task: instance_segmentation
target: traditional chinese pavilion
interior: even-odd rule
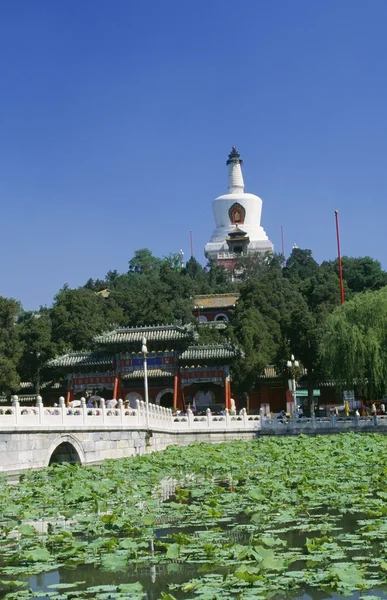
[[[199,323],[216,322],[227,322],[232,319],[235,306],[239,298],[239,293],[224,293],[222,294],[208,294],[195,296],[195,300],[193,314],[199,321]]]
[[[188,405],[195,406],[197,410],[230,408],[231,393],[229,369],[233,361],[241,355],[241,350],[229,343],[203,346],[197,345],[198,334],[192,325],[162,325],[151,327],[119,328],[94,338],[94,349],[90,351],[69,353],[51,360],[48,365],[58,372],[67,374],[68,389],[66,401],[71,401],[76,394],[83,395],[87,392],[94,394],[126,399],[132,402],[144,399],[144,356],[141,351],[142,339],[146,338],[148,351],[147,355],[149,402],[184,410]]]

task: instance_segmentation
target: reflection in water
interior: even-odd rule
[[[83,582],[75,589],[80,590],[93,586],[111,585],[116,586],[126,583],[142,583],[146,600],[159,600],[162,592],[167,592],[169,584],[183,584],[192,579],[203,575],[203,565],[199,563],[178,563],[151,564],[145,563],[128,565],[127,571],[111,572],[104,572],[98,567],[91,565],[80,565],[74,570],[62,568],[56,571],[36,576],[29,581],[33,590],[41,593],[40,600],[45,600],[49,585]],[[274,521],[272,529],[266,532],[277,536],[286,541],[288,548],[304,548],[307,538],[320,535],[318,524],[325,521],[330,523],[329,537],[333,537],[347,533],[355,532],[359,525],[358,521],[366,519],[364,514],[325,513],[321,508],[313,515],[316,526],[314,531],[310,520],[293,525],[289,528],[280,529]],[[222,530],[225,540],[243,544],[248,543],[251,536],[249,529],[250,518],[240,514],[232,523],[219,522],[218,526]],[[163,541],[170,541],[173,533],[183,533],[199,537],[201,531],[207,531],[194,526],[186,527],[161,527],[155,531],[156,539]],[[319,591],[315,588],[306,586],[295,595],[287,597],[293,600],[340,600],[340,596]],[[373,594],[382,599],[387,600],[387,595],[380,590],[369,590],[364,594],[357,592],[347,597],[353,600],[359,600]],[[305,560],[299,560],[291,565],[292,570],[304,569]],[[209,564],[209,572],[223,575],[227,571],[227,567],[215,569]],[[187,595],[178,590],[172,590],[177,600],[187,599]],[[353,557],[362,553],[356,549],[351,549],[348,554]],[[374,544],[372,552],[379,552],[378,544]],[[273,600],[284,600],[284,596],[277,595]],[[153,555],[153,539],[150,544]],[[303,528],[308,522],[308,530]],[[109,596],[114,600],[114,592]]]

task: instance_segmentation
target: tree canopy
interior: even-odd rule
[[[50,316],[50,312],[46,309],[42,309],[37,312],[26,312],[22,314],[18,321],[19,338],[23,347],[23,352],[20,358],[19,369],[19,373],[22,380],[26,382],[32,382],[37,394],[40,394],[41,379],[42,375],[48,375],[47,370],[45,368],[46,362],[55,355],[56,347],[52,338],[52,322]]]
[[[5,393],[9,393],[18,388],[20,381],[20,377],[18,371],[18,366],[23,349],[17,326],[17,320],[21,312],[21,305],[15,299],[8,299],[0,296],[0,390]]]
[[[341,308],[337,261],[325,261],[320,264],[314,259],[311,250],[294,248],[284,268],[282,255],[258,254],[243,256],[237,261],[233,275],[212,261],[203,267],[193,256],[183,265],[181,252],[161,258],[154,256],[148,248],[136,250],[129,262],[127,272],[109,270],[104,278],[90,279],[82,286],[74,289],[65,284],[58,292],[51,306],[35,312],[24,312],[17,300],[0,298],[0,392],[8,393],[18,387],[20,380],[31,381],[38,393],[42,381],[49,375],[45,370],[45,362],[54,355],[65,351],[89,349],[95,335],[118,326],[132,326],[195,322],[193,315],[195,295],[238,292],[239,296],[232,323],[225,329],[199,327],[201,343],[216,343],[230,339],[239,345],[245,354],[233,368],[233,383],[241,392],[256,389],[266,365],[274,365],[279,373],[286,374],[286,361],[293,353],[307,371],[309,399],[312,408],[314,382],[325,374],[348,382],[355,377],[367,383],[370,394],[382,389],[384,351],[382,331],[366,309],[367,303],[375,303],[375,308],[383,318],[382,299],[386,293],[387,276],[379,262],[369,257],[343,258],[343,269],[348,302]],[[345,332],[346,349],[338,344],[344,344],[344,335],[333,337],[334,330]],[[373,356],[373,371],[366,355]]]
[[[322,333],[322,338],[320,348],[321,357],[329,375],[335,379],[337,383],[349,389],[358,388],[365,397],[372,398],[385,396],[387,392],[387,287],[375,292],[367,292],[359,294],[336,309],[327,318]]]

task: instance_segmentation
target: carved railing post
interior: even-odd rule
[[[229,410],[227,407],[225,410],[225,424],[228,429],[230,425],[230,415]]]
[[[118,403],[117,407],[119,411],[120,419],[120,423],[123,424],[124,422],[124,412],[125,414],[124,408],[124,404],[122,398],[118,399]]]
[[[81,401],[82,419],[83,424],[85,425],[87,421],[87,416],[86,403],[86,399],[83,397],[81,397],[80,401]]]
[[[149,420],[149,425],[154,425],[156,416],[155,413],[155,407],[153,404],[149,403],[148,402]]]
[[[142,400],[140,400],[140,409],[141,423],[141,427],[145,427],[146,428],[145,408],[145,402]]]
[[[65,403],[65,399],[62,395],[60,398],[59,396],[59,409],[61,416],[61,422],[62,424],[65,422],[66,408]]]
[[[17,395],[13,395],[15,396],[12,396],[12,404],[14,411],[14,424],[17,425],[19,421],[20,409],[20,405],[19,400]]]
[[[102,398],[100,400],[100,407],[102,420],[102,424],[105,424],[106,418],[106,407],[105,400],[106,399]]]
[[[173,429],[174,427],[173,413],[171,409],[167,408],[165,409],[169,412],[167,413],[168,419],[168,421],[170,425],[170,428]]]
[[[240,412],[240,414],[242,417],[242,421],[244,428],[246,428],[248,423],[247,414],[246,408],[242,408]]]
[[[44,420],[44,408],[42,398],[39,394],[37,397],[36,395],[36,407],[38,410],[38,412],[39,424],[42,425]]]
[[[136,400],[136,407],[137,423],[140,427],[141,421],[141,417],[140,402],[137,398]]]
[[[188,423],[188,427],[191,428],[193,427],[193,413],[191,409],[189,407],[187,411]]]
[[[207,424],[210,429],[212,422],[212,414],[210,408],[207,408],[206,412],[207,420]]]

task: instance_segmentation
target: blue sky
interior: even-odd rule
[[[103,277],[110,268],[124,272],[135,250],[147,246],[159,257],[183,249],[189,257],[189,230],[193,231],[195,257],[204,262],[203,247],[214,229],[211,201],[227,189],[226,156],[234,143],[244,159],[245,189],[263,198],[262,225],[280,251],[280,228],[283,224],[287,254],[293,243],[311,249],[318,261],[336,256],[334,210],[339,208],[343,253],[352,256],[372,255],[386,267],[385,246],[387,171],[387,76],[386,0],[291,0],[211,0],[200,2],[176,0],[66,0],[4,0],[0,6],[0,191],[2,223],[0,241],[0,294],[19,298],[27,310],[51,303],[54,295],[65,282],[74,288],[90,278]]]

